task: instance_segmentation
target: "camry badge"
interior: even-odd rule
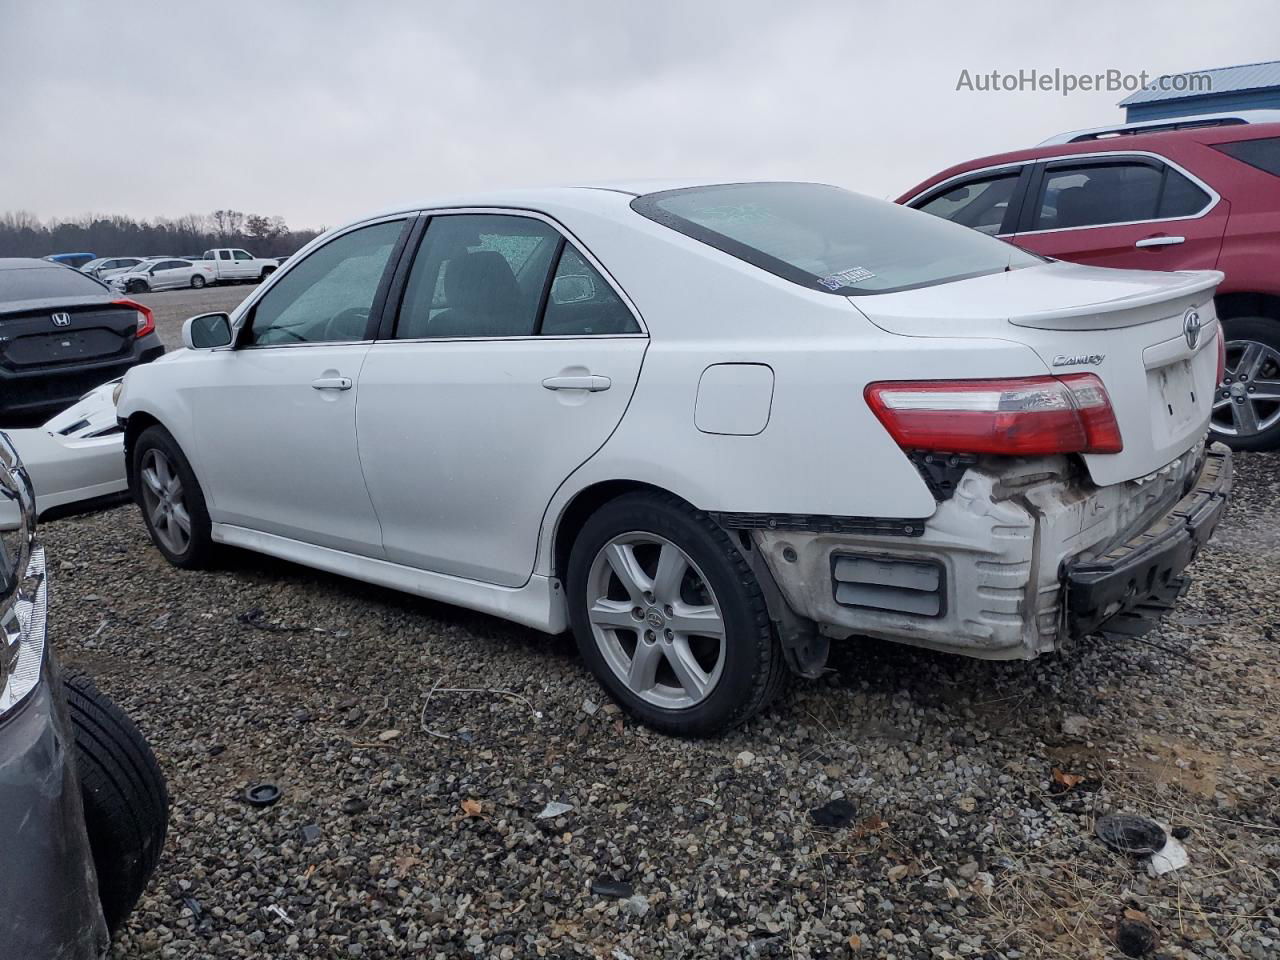
[[[1184,335],[1189,348],[1195,349],[1199,341],[1202,326],[1200,317],[1195,308],[1188,308],[1184,315],[1183,324]]]
[[[1105,354],[1073,355],[1060,355],[1054,357],[1052,363],[1053,367],[1071,366],[1080,365],[1100,365],[1105,358]]]
[[[52,314],[52,322],[55,326],[62,327],[70,326],[71,318],[69,313],[61,312]]]

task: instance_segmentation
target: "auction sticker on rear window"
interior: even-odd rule
[[[818,279],[818,283],[832,291],[875,278],[876,274],[860,265]]]

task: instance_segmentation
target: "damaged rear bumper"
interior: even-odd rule
[[[1216,528],[1226,509],[1232,482],[1231,452],[1224,445],[1216,444],[1208,452],[1194,488],[1167,513],[1157,519],[1155,523],[1094,560],[1070,560],[1065,564],[1067,627],[1072,636],[1082,636],[1104,627],[1110,632],[1137,635],[1147,632],[1187,587],[1187,579],[1181,575]]]
[[[1181,574],[1221,518],[1230,490],[1230,454],[1223,445],[1197,446],[1157,472],[1133,481],[1097,487],[1067,458],[991,459],[968,466],[953,492],[927,520],[816,525],[812,517],[789,529],[781,517],[764,524],[751,515],[752,563],[765,586],[771,612],[789,649],[811,643],[804,630],[832,639],[861,635],[988,659],[1029,659],[1104,625],[1119,632],[1136,632],[1176,598],[1183,585]],[[721,515],[721,524],[747,530],[741,516]]]

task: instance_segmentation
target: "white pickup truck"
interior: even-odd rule
[[[215,248],[204,252],[200,260],[195,262],[213,266],[214,272],[214,281],[220,283],[250,281],[258,281],[264,279],[279,266],[275,259],[257,258],[245,250],[237,248]]]

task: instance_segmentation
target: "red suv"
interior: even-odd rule
[[[1008,240],[1021,247],[1050,257],[1108,267],[1165,270],[1216,268],[1226,273],[1215,302],[1227,334],[1226,376],[1215,399],[1212,429],[1236,449],[1268,449],[1280,446],[1280,123],[1246,124],[1234,123],[1155,132],[1114,131],[1082,133],[1064,142],[982,158],[951,167],[906,192],[898,202]]]

